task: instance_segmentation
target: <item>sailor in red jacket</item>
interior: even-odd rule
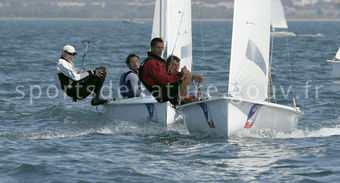
[[[139,75],[141,80],[144,85],[155,98],[159,102],[164,102],[169,101],[173,104],[176,105],[180,103],[183,103],[187,96],[188,87],[193,79],[198,82],[202,82],[203,78],[200,76],[193,75],[184,66],[181,70],[181,72],[168,72],[168,65],[166,61],[161,58],[164,48],[164,41],[160,38],[154,38],[151,42],[150,47],[152,52],[148,52],[148,57],[143,61],[139,70]]]

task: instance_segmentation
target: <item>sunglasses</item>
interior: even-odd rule
[[[70,53],[66,51],[65,51],[68,55],[75,56],[77,54],[75,53]]]

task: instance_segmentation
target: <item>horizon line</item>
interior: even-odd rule
[[[101,21],[119,21],[128,20],[128,18],[51,18],[31,17],[0,17],[0,20],[57,20],[64,21],[62,20],[79,21],[90,21],[94,20]],[[319,19],[299,18],[301,19],[287,19],[287,21],[293,21],[291,22],[298,21],[308,21],[312,22],[323,21],[329,21],[336,22],[340,21],[340,18],[328,19],[321,18]],[[231,21],[234,19],[226,19],[220,18],[222,19],[216,18],[212,19],[192,19],[192,21]],[[154,20],[150,18],[146,18],[144,19],[135,19],[133,20],[140,21],[150,21]]]

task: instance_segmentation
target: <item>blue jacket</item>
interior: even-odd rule
[[[120,93],[122,97],[126,97],[130,98],[134,97],[139,96],[139,94],[141,90],[142,86],[141,85],[141,81],[139,80],[138,73],[130,70],[130,71],[123,73],[120,78],[120,85],[119,83],[120,89]],[[138,90],[135,94],[131,85],[130,81],[125,82],[126,78],[130,73],[133,73],[137,75],[138,79],[138,87],[137,85]]]

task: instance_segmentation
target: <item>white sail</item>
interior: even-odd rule
[[[235,1],[234,12],[233,30],[232,43],[228,93],[230,96],[238,98],[262,101],[266,100],[268,93],[268,81],[269,59],[270,22],[270,13],[271,5],[270,0],[263,0],[259,1],[251,0],[244,0],[240,1]]]
[[[191,71],[192,59],[192,44],[191,11],[191,0],[156,0],[155,11],[153,25],[152,38],[156,37],[160,37],[164,40],[166,49],[167,55],[168,56],[172,54],[178,56],[181,60],[180,64],[180,68],[185,66]]]
[[[169,0],[168,23],[168,41],[167,52],[168,56],[171,54],[178,56],[181,60],[180,64],[180,68],[186,66],[191,72],[192,56],[192,40],[191,15],[191,0]]]
[[[335,60],[340,60],[340,48],[339,48],[337,53],[335,57]]]
[[[166,30],[167,9],[167,0],[156,0],[153,23],[151,38],[152,39],[156,37],[159,37],[163,39],[165,43],[167,39]]]
[[[271,3],[272,3],[271,14],[271,24],[273,28],[288,28],[288,26],[285,18],[284,11],[282,5],[281,0],[272,0]]]

